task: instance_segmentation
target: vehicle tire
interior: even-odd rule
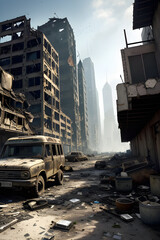
[[[62,170],[59,169],[55,177],[55,181],[57,185],[62,185],[63,183],[63,174]]]
[[[42,195],[45,189],[45,183],[44,179],[41,175],[39,176],[38,176],[36,184],[33,189],[33,195],[36,197],[38,197]]]

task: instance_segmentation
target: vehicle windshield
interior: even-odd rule
[[[71,152],[71,155],[76,155],[76,156],[80,155],[80,152]]]
[[[7,145],[5,146],[1,156],[3,158],[9,158],[7,157],[12,158],[10,157],[19,158],[42,158],[42,150],[43,146],[39,144],[40,145]]]

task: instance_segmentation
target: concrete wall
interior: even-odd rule
[[[138,156],[145,158],[146,158],[158,168],[156,169],[160,169],[160,125],[160,110],[158,111],[157,111],[153,117],[148,123],[137,136],[136,138],[131,141],[131,149],[133,153],[133,155]]]

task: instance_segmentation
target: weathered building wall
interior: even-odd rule
[[[143,157],[141,158],[146,158],[158,168],[160,169],[160,110],[157,112],[156,112],[154,116],[142,130],[131,142],[131,148],[133,155]]]
[[[59,19],[61,18],[51,18],[48,22],[37,28],[41,31],[46,35],[49,40],[54,46],[59,55],[59,65],[60,77],[61,105],[62,111],[70,117],[72,122],[73,135],[72,136],[73,145],[72,146],[73,150],[81,149],[81,135],[80,124],[79,103],[79,99],[78,82],[77,75],[76,52],[76,43],[74,37],[74,33],[72,28],[67,19],[68,18]]]
[[[0,23],[0,35],[1,39],[0,48],[0,66],[2,66],[15,77],[13,84],[13,89],[19,93],[24,93],[30,105],[29,110],[34,116],[34,119],[32,125],[36,134],[42,134],[60,138],[61,134],[60,117],[61,108],[60,103],[60,93],[59,70],[59,57],[57,52],[43,33],[37,30],[33,30],[30,26],[30,21],[24,16],[5,21]]]
[[[82,149],[83,152],[87,152],[88,150],[88,142],[89,138],[88,133],[88,113],[87,104],[86,87],[86,83],[84,73],[84,69],[81,61],[79,61],[78,66],[78,75],[79,93],[79,107],[80,115],[81,131]]]

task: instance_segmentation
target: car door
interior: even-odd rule
[[[59,158],[58,151],[56,144],[52,144],[52,155],[53,169],[53,174],[56,174],[58,170],[58,162]]]
[[[45,160],[44,158],[45,162],[45,167],[47,178],[53,175],[53,168],[52,153],[51,144],[46,144],[45,147]]]

